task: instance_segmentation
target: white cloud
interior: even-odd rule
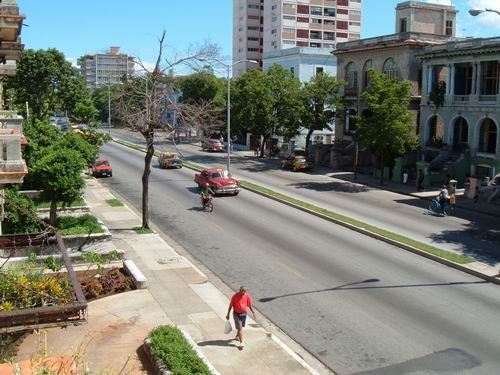
[[[483,13],[473,18],[470,23],[477,27],[487,28],[500,29],[500,15],[493,13],[489,12],[487,13]],[[493,9],[498,10],[500,9],[500,5],[498,0],[469,0],[468,3],[470,9]]]
[[[144,61],[141,60],[140,63],[137,61],[135,61],[135,67],[134,65],[135,73],[135,74],[140,75],[142,75],[146,73],[147,72],[151,72],[153,71],[155,67],[155,63]]]
[[[73,66],[78,68],[77,62],[77,58],[69,57],[67,57],[66,60],[67,61],[71,63],[72,65]]]

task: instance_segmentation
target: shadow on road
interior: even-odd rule
[[[258,300],[264,303],[273,301],[280,298],[301,295],[333,291],[354,290],[382,289],[391,289],[408,288],[419,287],[442,286],[470,285],[475,284],[486,284],[490,282],[486,281],[460,282],[441,283],[423,284],[396,285],[378,286],[372,286],[350,287],[351,286],[360,284],[369,283],[379,282],[379,279],[369,279],[363,281],[341,285],[337,287],[316,290],[286,294],[278,296],[270,297],[265,297]]]
[[[226,340],[211,340],[199,342],[197,345],[202,347],[207,346],[213,346],[232,347],[236,347],[238,346],[232,343],[233,339],[228,339]]]
[[[309,181],[304,182],[300,182],[287,185],[287,186],[294,187],[298,189],[302,189],[320,191],[333,191],[338,192],[357,193],[366,192],[370,190],[369,188],[363,185],[359,185],[347,182],[327,182]]]

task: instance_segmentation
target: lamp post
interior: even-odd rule
[[[231,142],[230,132],[231,128],[231,98],[230,93],[231,87],[230,82],[231,84],[231,71],[234,66],[239,64],[243,62],[258,63],[258,62],[254,60],[242,59],[230,64],[225,63],[217,58],[213,58],[213,60],[222,66],[227,69],[227,170],[229,174],[231,161],[230,162]]]
[[[111,95],[110,84],[108,84],[108,135],[111,136],[111,131],[110,133],[111,125]]]
[[[499,15],[500,15],[500,11],[498,10],[491,9],[485,8],[487,9],[471,9],[469,10],[469,14],[472,16],[477,16],[480,14],[487,12],[495,13]]]

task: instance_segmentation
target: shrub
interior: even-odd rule
[[[38,222],[35,208],[32,200],[31,199],[20,194],[16,190],[10,189],[6,189],[5,219],[2,225],[4,234],[29,233],[41,232],[41,226]]]
[[[171,371],[173,375],[188,375],[192,374],[203,375],[210,375],[211,373],[208,367],[198,355],[179,329],[173,326],[159,326],[153,330],[150,334],[152,351],[167,367]]]
[[[82,234],[103,233],[104,231],[96,218],[89,214],[84,215],[75,217],[71,216],[63,216],[58,218],[57,222],[57,226],[61,232],[62,235],[78,235]]]

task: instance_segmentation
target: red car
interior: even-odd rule
[[[207,182],[212,191],[216,194],[228,194],[237,195],[241,191],[240,182],[236,179],[231,176],[225,169],[221,168],[208,168],[199,173],[195,174],[194,180],[200,188]]]
[[[206,150],[210,152],[223,152],[224,150],[224,146],[219,139],[209,138],[202,141],[202,150]]]
[[[109,159],[103,158],[105,157],[101,157],[97,159],[96,160],[92,166],[92,174],[94,177],[98,177],[107,176],[112,177],[112,168],[108,160]]]

